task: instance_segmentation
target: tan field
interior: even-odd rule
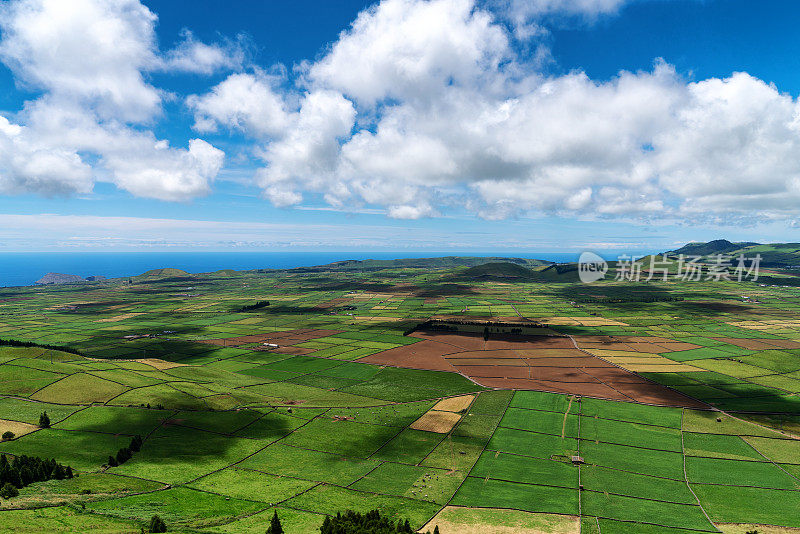
[[[144,359],[140,359],[132,360],[155,368],[159,370],[164,370],[187,365],[182,363],[172,362],[154,358],[148,358]]]
[[[444,434],[449,432],[458,422],[462,418],[459,414],[447,411],[443,411],[429,410],[413,423],[409,427],[413,429]]]
[[[453,397],[444,399],[438,402],[432,409],[437,411],[456,412],[461,412],[467,409],[474,399],[475,395],[465,395],[463,396]]]
[[[419,531],[422,532],[432,531],[438,525],[440,532],[445,533],[474,534],[577,534],[581,531],[578,518],[573,516],[524,512],[513,510],[468,508],[448,506],[441,511]]]
[[[795,528],[755,524],[718,524],[716,525],[724,534],[744,534],[751,531],[756,531],[760,534],[795,534],[800,533],[800,528]]]
[[[16,438],[23,436],[39,429],[37,426],[21,422],[9,420],[0,419],[0,434],[9,431],[13,432]]]

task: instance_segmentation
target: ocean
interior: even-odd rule
[[[152,269],[170,267],[184,270],[191,273],[211,272],[222,269],[246,270],[262,268],[283,269],[321,265],[341,260],[390,259],[448,256],[493,256],[530,258],[561,262],[577,261],[579,253],[546,253],[493,252],[485,253],[448,251],[444,252],[421,251],[411,252],[324,252],[101,252],[5,253],[0,256],[0,287],[30,285],[49,272],[78,275],[82,277],[97,275],[113,278],[137,275]],[[615,258],[617,253],[608,255],[607,259]]]

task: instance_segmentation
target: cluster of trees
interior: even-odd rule
[[[251,305],[247,305],[242,307],[237,311],[241,312],[246,312],[256,310],[270,305],[269,301],[258,301]]]
[[[336,516],[327,516],[320,528],[321,534],[411,534],[415,532],[411,527],[408,518],[404,521],[400,520],[396,525],[386,517],[382,517],[378,509],[362,514],[348,509],[343,515],[340,511]],[[265,534],[285,534],[276,510],[267,529]],[[438,524],[434,529],[433,534],[439,534]],[[153,530],[151,526],[151,532],[166,532]],[[426,534],[431,534],[429,530]]]
[[[139,452],[143,443],[143,439],[140,435],[136,435],[132,439],[129,446],[120,449],[114,457],[110,455],[107,463],[109,467],[115,467],[124,463],[132,458],[134,452]]]
[[[0,458],[0,497],[8,499],[19,495],[18,489],[35,482],[40,482],[55,479],[60,480],[73,478],[74,474],[72,468],[58,463],[53,459],[43,459],[38,457],[20,456],[15,457],[10,461],[4,453]]]
[[[140,404],[140,407],[148,409],[152,409],[150,403],[144,403]],[[163,404],[157,404],[155,407],[156,410],[163,410],[164,408]]]
[[[46,428],[50,428],[51,424],[51,422],[48,415],[47,416],[47,412],[44,412],[40,415],[38,427],[45,429]]]
[[[343,514],[338,512],[336,516],[327,516],[320,529],[321,534],[410,534],[414,532],[410,525],[409,520],[399,521],[395,524],[387,518],[382,516],[377,509],[363,514],[349,510]],[[436,526],[433,534],[439,534],[438,526]]]

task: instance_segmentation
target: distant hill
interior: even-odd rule
[[[518,281],[535,282],[575,282],[579,280],[577,263],[565,264],[551,264],[529,268],[518,264],[507,262],[493,262],[468,268],[454,274],[452,279],[460,281],[482,281],[490,280],[510,282]]]
[[[81,276],[69,274],[55,273],[52,272],[45,275],[35,282],[36,285],[63,284],[85,281]]]
[[[135,277],[136,279],[147,278],[170,277],[177,277],[190,276],[190,274],[184,270],[173,268],[162,268],[160,269],[153,269]]]
[[[762,244],[751,242],[732,242],[722,239],[703,243],[690,243],[678,249],[664,253],[670,256],[676,257],[681,254],[696,256],[702,256],[708,260],[713,261],[714,256],[721,254],[735,257],[741,255],[750,258],[755,257],[758,253],[761,257],[761,266],[769,268],[789,268],[796,269],[800,268],[800,243],[782,243]]]
[[[211,274],[219,276],[237,276],[242,274],[242,272],[231,269],[222,269],[216,271],[212,273]]]
[[[718,254],[726,254],[751,246],[758,245],[758,243],[748,242],[734,243],[724,239],[720,239],[704,243],[698,242],[689,243],[678,249],[668,253],[672,255],[678,255],[682,254],[686,255],[703,256]]]
[[[492,262],[484,264],[470,267],[456,274],[455,278],[462,280],[493,280],[522,281],[534,279],[534,272],[528,268],[516,263],[506,262]]]
[[[447,257],[397,259],[393,260],[346,260],[318,266],[291,269],[292,272],[352,271],[356,271],[411,268],[447,269],[459,267],[470,267],[492,263],[509,263],[527,267],[548,265],[552,263],[542,260],[519,258],[445,256]]]
[[[541,268],[536,269],[534,272],[534,279],[537,281],[548,282],[575,282],[579,280],[578,269],[578,263],[568,263],[566,264],[554,264]]]

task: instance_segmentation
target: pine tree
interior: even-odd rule
[[[49,417],[46,412],[44,412],[40,415],[38,427],[43,428],[50,428],[51,424]]]
[[[277,510],[275,510],[269,526],[266,532],[268,534],[283,534],[284,532],[280,521],[277,514]]]
[[[108,466],[110,467],[114,467],[118,466],[118,464],[114,456],[109,456],[108,461]]]
[[[433,534],[439,534],[439,529],[437,524],[434,529],[434,530]]]
[[[148,530],[152,533],[162,533],[167,532],[167,528],[165,522],[157,515],[153,515],[150,521]]]
[[[122,448],[117,452],[116,458],[117,464],[122,464],[129,460],[132,456],[130,449],[126,448]]]

